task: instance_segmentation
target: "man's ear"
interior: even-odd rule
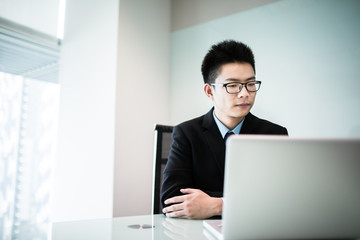
[[[204,85],[204,92],[208,98],[212,99],[213,97],[213,90],[214,90],[211,85],[207,83],[207,84]]]

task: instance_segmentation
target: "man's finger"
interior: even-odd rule
[[[198,189],[188,188],[184,189],[180,189],[181,192],[185,194],[190,194],[195,192],[199,190]]]
[[[184,218],[186,218],[186,216],[183,212],[182,210],[180,211],[176,211],[168,213],[166,213],[166,216],[169,217]]]
[[[173,205],[172,205],[163,209],[163,213],[166,213],[179,211],[183,210],[183,205],[181,204],[175,204]]]
[[[167,205],[168,204],[178,203],[181,203],[185,200],[183,196],[175,196],[177,197],[173,197],[166,200],[163,202]]]

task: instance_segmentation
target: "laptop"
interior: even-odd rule
[[[216,239],[329,239],[360,238],[360,139],[314,139],[294,138],[283,136],[252,136],[236,135],[230,137],[227,143],[224,188],[224,200],[222,220],[203,220],[205,234]]]

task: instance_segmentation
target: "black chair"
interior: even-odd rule
[[[157,214],[162,213],[162,208],[160,200],[160,190],[162,182],[163,175],[163,171],[167,162],[172,141],[172,134],[173,126],[169,126],[156,124],[155,127],[155,139],[154,143],[155,145],[154,152],[153,175],[153,186],[152,195],[153,205],[152,203],[153,209],[153,214]]]

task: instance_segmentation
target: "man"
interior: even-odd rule
[[[255,63],[253,54],[250,48],[242,43],[231,40],[227,40],[212,46],[203,61],[201,70],[205,84],[204,89],[205,95],[213,101],[213,107],[207,114],[173,127],[173,142],[165,169],[161,191],[161,200],[164,204],[163,212],[166,216],[193,219],[201,219],[222,215],[222,204],[225,158],[225,144],[228,133],[241,134],[264,134],[287,135],[287,129],[265,120],[260,119],[251,114],[250,111],[254,103],[257,92],[262,82],[255,80]]]

